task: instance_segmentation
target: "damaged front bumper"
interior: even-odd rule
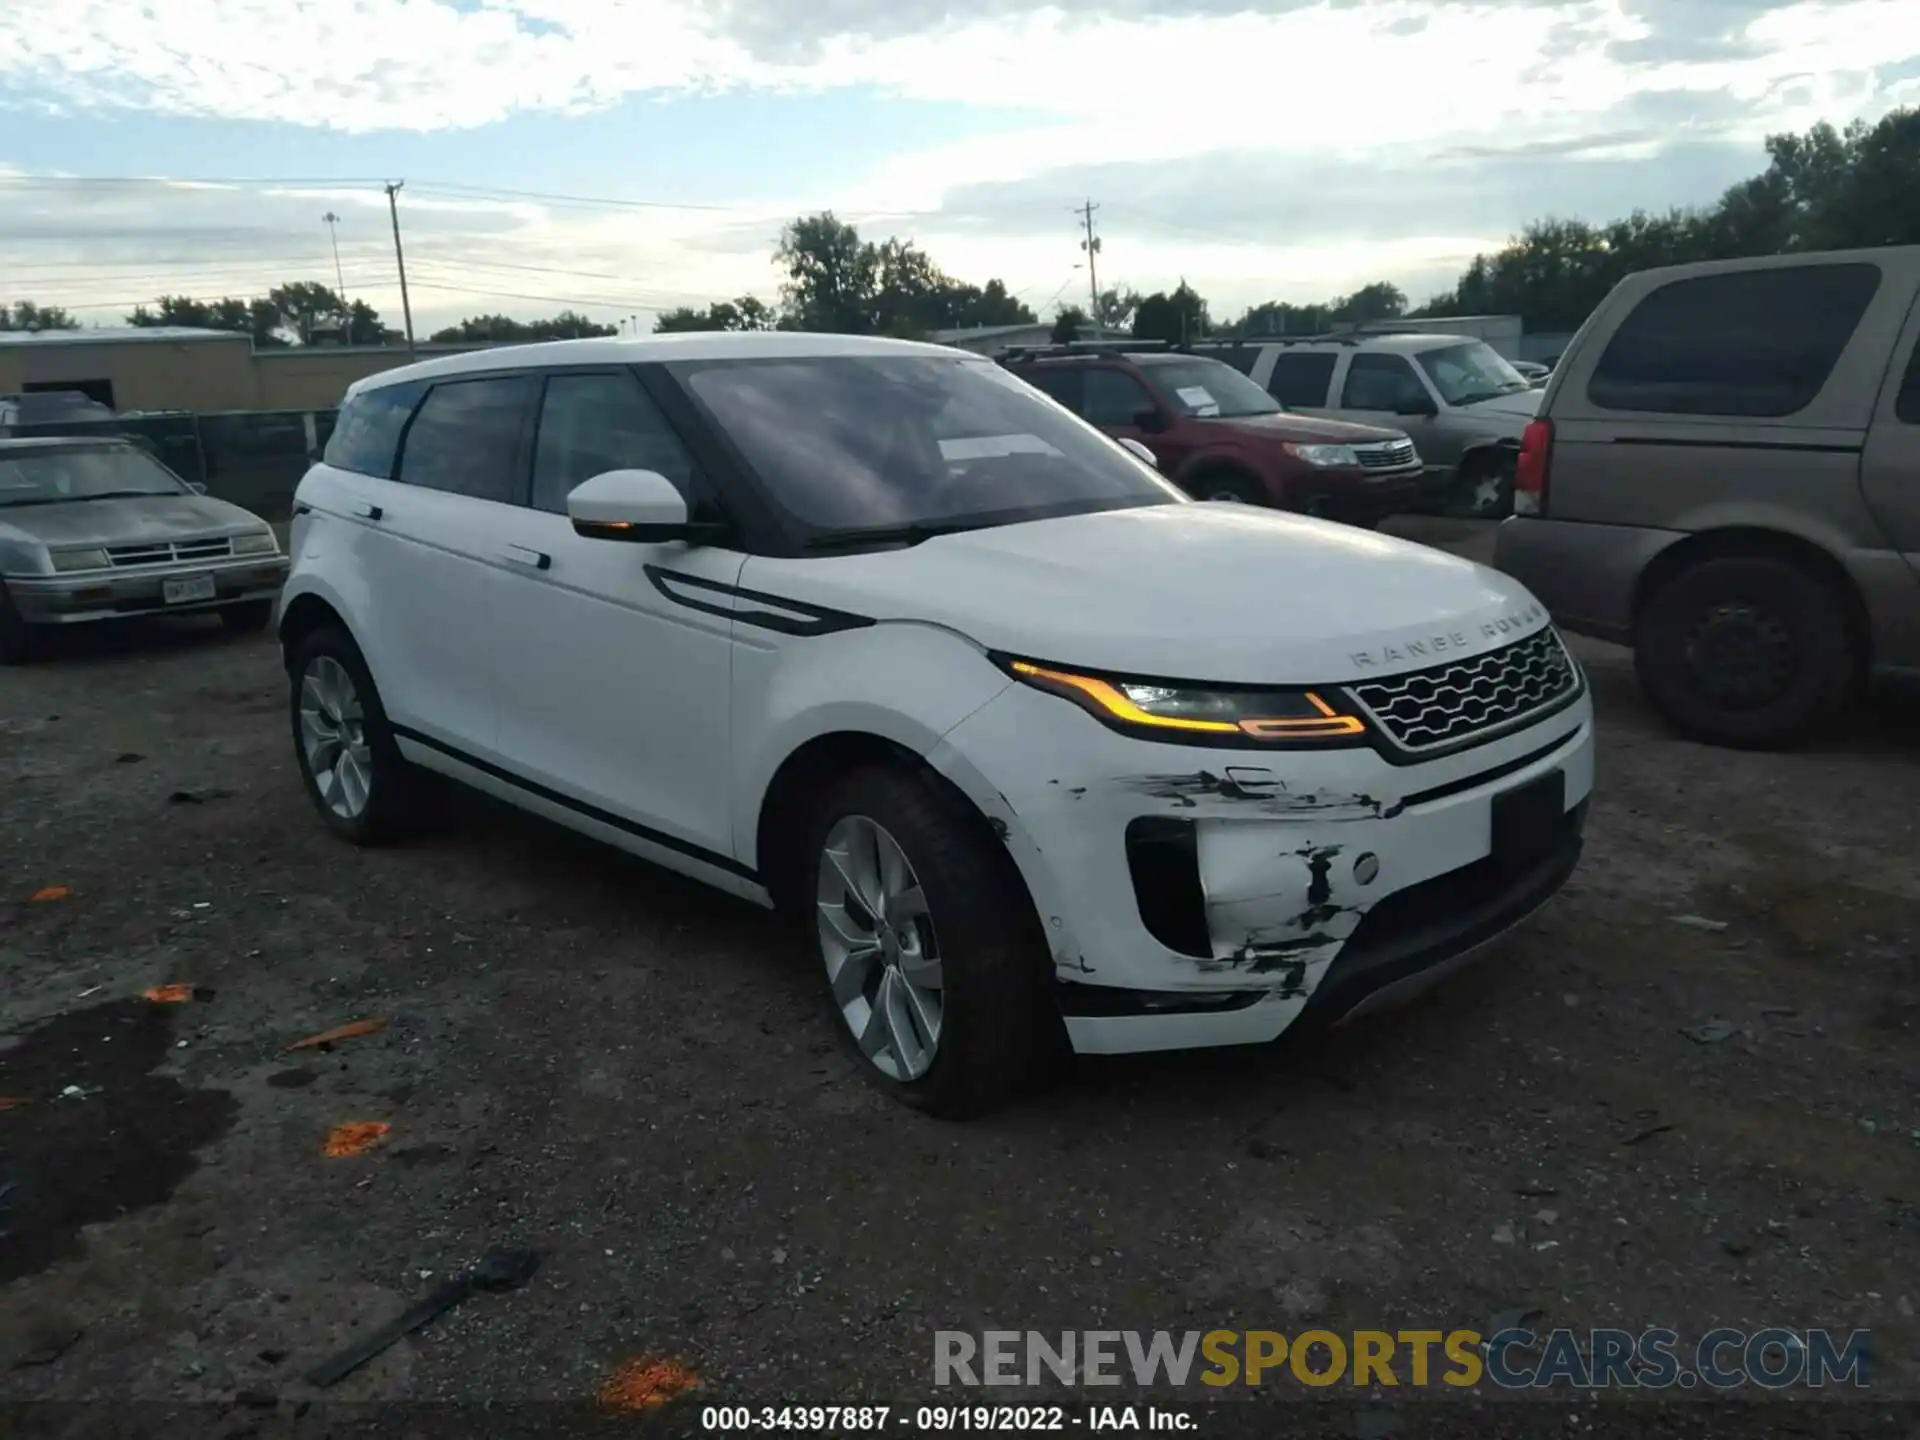
[[[952,731],[932,759],[985,808],[1026,879],[1052,946],[1062,1012],[1077,1051],[1107,1053],[1265,1042],[1302,1019],[1337,1021],[1429,983],[1551,900],[1577,863],[1593,769],[1591,704],[1586,695],[1532,726],[1424,763],[1396,765],[1372,749],[1271,752],[1157,744],[1107,731],[1052,697],[1015,685]]]

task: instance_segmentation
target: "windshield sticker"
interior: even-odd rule
[[[1002,457],[1020,454],[1035,454],[1059,457],[1062,452],[1040,437],[1028,434],[967,437],[941,439],[938,443],[942,458],[950,462]]]
[[[1215,416],[1219,415],[1219,403],[1204,386],[1188,386],[1179,388],[1176,393],[1182,402],[1198,417]]]

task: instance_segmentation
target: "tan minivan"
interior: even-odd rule
[[[1514,516],[1501,524],[1494,563],[1529,586],[1564,629],[1633,645],[1640,684],[1673,726],[1697,740],[1750,748],[1779,748],[1809,736],[1870,679],[1920,669],[1920,246],[1718,261],[1642,272],[1619,283],[1570,343],[1521,442]]]

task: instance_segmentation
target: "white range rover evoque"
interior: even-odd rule
[[[391,370],[351,387],[324,457],[299,485],[280,615],[297,757],[312,800],[334,830],[363,844],[398,836],[428,812],[422,784],[435,771],[749,900],[806,915],[837,1024],[868,1075],[902,1100],[945,1115],[975,1114],[1008,1097],[1064,1032],[1077,1052],[1117,1052],[1269,1041],[1301,1019],[1337,1019],[1422,985],[1547,902],[1576,865],[1592,774],[1592,709],[1584,676],[1527,590],[1501,574],[1432,549],[1305,517],[1188,499],[1127,450],[985,358],[907,341],[773,333],[586,340],[472,352]]]

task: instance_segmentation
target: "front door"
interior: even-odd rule
[[[1133,373],[1116,367],[1095,365],[1085,368],[1080,413],[1083,419],[1116,438],[1129,438],[1144,444],[1155,456],[1162,475],[1176,475],[1193,448],[1183,436],[1185,429],[1177,417],[1167,412]],[[1143,429],[1139,420],[1147,414],[1160,416],[1166,429]]]
[[[1916,306],[1896,354],[1892,373],[1899,382],[1886,388],[1893,393],[1882,396],[1862,457],[1862,487],[1867,504],[1914,574],[1920,577],[1920,304]],[[1920,664],[1920,655],[1899,663]]]
[[[746,562],[743,553],[725,548],[625,543],[579,536],[564,512],[569,491],[596,474],[623,467],[656,470],[681,487],[694,513],[709,503],[692,459],[640,382],[625,368],[557,373],[547,377],[534,440],[530,506],[517,512],[495,608],[500,677],[500,744],[517,774],[593,810],[609,813],[640,839],[702,859],[733,857],[730,780],[732,631],[730,588]],[[697,608],[685,602],[688,593],[706,602]]]
[[[1426,464],[1451,466],[1458,461],[1463,446],[1455,439],[1450,439],[1431,411],[1439,409],[1439,403],[1405,355],[1362,351],[1351,356],[1340,384],[1338,414],[1340,419],[1404,432],[1414,440],[1417,450]]]

